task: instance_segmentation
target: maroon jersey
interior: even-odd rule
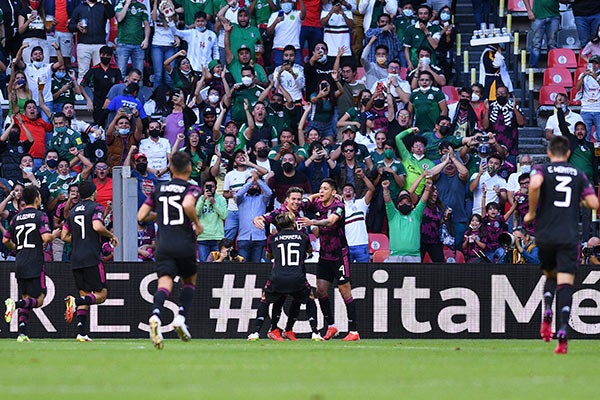
[[[315,214],[317,220],[327,219],[332,214],[338,215],[339,219],[334,225],[326,227],[319,227],[319,239],[320,245],[319,258],[325,260],[338,260],[342,258],[342,250],[346,248],[347,244],[344,227],[345,221],[344,204],[336,199],[328,206],[324,206],[319,198],[312,201],[303,198],[302,206],[305,212]]]

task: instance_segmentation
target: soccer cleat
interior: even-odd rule
[[[5,319],[6,323],[10,323],[12,319],[12,317],[16,308],[15,302],[13,299],[9,298],[5,300],[6,309],[5,314]]]
[[[566,332],[563,330],[559,330],[556,335],[558,340],[558,342],[557,346],[554,351],[554,354],[567,354],[567,339]]]
[[[287,340],[296,341],[298,340],[293,330],[288,330],[290,331],[284,331],[283,333],[283,337],[289,339]]]
[[[338,335],[339,333],[339,329],[334,326],[329,326],[324,337],[323,336],[324,340],[329,340]]]
[[[75,299],[74,297],[69,295],[64,299],[65,303],[65,321],[68,323],[72,323],[76,310]]]
[[[93,340],[87,335],[82,335],[78,334],[76,338],[76,341],[79,342],[92,342]]]
[[[313,331],[311,339],[313,341],[324,341],[323,337],[318,333],[314,333]]]
[[[162,332],[160,331],[161,325],[160,318],[156,315],[152,315],[149,320],[150,330],[150,337],[152,341],[155,348],[160,350],[164,347]]]
[[[279,327],[268,332],[267,337],[272,340],[277,341],[282,341],[286,340],[281,336],[281,333]]]
[[[552,321],[552,312],[551,310],[547,310],[544,315],[540,330],[540,335],[544,342],[550,342],[552,338],[552,325],[551,327]]]
[[[344,341],[356,341],[360,340],[360,336],[358,332],[356,331],[351,331],[341,340]]]
[[[191,339],[191,335],[186,324],[185,323],[185,317],[181,315],[177,315],[174,320],[173,325],[174,328],[180,339],[181,340],[186,342],[190,340]]]
[[[19,336],[17,338],[17,342],[30,342],[30,340],[28,336],[24,334],[19,334]]]
[[[258,341],[260,337],[258,332],[255,332],[248,335],[247,340],[250,341]]]

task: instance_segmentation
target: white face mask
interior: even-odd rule
[[[479,95],[475,93],[473,93],[472,96],[472,101],[475,102],[479,101],[480,99]]]
[[[443,21],[449,21],[451,17],[451,14],[445,12],[440,14],[440,19]]]
[[[219,96],[217,95],[211,94],[213,95],[209,95],[208,98],[209,102],[213,103],[217,103],[219,100]]]
[[[531,165],[522,165],[520,169],[520,172],[523,174],[532,172],[531,171]]]
[[[402,11],[404,15],[404,16],[408,17],[412,17],[414,15],[413,10],[409,9],[406,9],[402,10]]]
[[[253,79],[254,78],[245,76],[243,77],[242,78],[242,84],[246,86],[248,86],[252,85],[253,81]]]

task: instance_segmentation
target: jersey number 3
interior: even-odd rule
[[[568,186],[572,182],[572,177],[566,176],[557,176],[555,178],[558,182],[555,189],[557,193],[564,193],[564,200],[560,201],[556,199],[553,203],[555,207],[564,208],[570,207],[571,203],[572,193],[572,188]]]

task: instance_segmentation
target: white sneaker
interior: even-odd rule
[[[152,315],[149,320],[150,330],[150,337],[153,343],[155,348],[162,349],[164,345],[163,342],[163,338],[161,330],[160,331],[161,326],[161,322],[160,318],[156,315]]]
[[[185,317],[181,315],[177,315],[174,320],[173,322],[173,326],[176,332],[181,340],[186,342],[190,340],[191,339],[191,335],[186,324],[185,323]]]
[[[247,340],[250,341],[258,341],[259,339],[259,334],[258,332],[254,332],[249,335],[248,336]]]
[[[311,341],[324,341],[324,338],[318,333],[312,333]]]
[[[76,338],[76,341],[79,342],[92,342],[93,340],[87,335],[82,335],[78,334]]]

